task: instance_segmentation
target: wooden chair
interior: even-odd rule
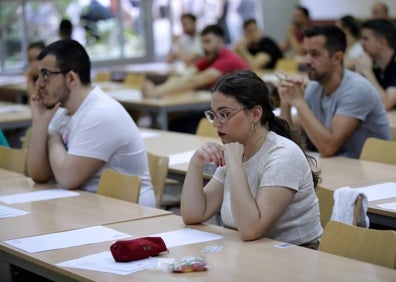
[[[214,137],[218,137],[218,135],[216,129],[207,119],[208,118],[202,118],[199,123],[196,131],[196,135],[203,136]]]
[[[22,149],[28,149],[29,147],[30,142],[31,138],[32,131],[32,127],[28,127],[26,131],[24,136],[22,138],[21,136]]]
[[[316,194],[318,198],[319,202],[320,215],[320,219],[322,227],[325,228],[328,223],[330,220],[332,215],[334,203],[334,196],[333,198],[334,191],[318,186],[316,190]],[[353,220],[352,224],[356,226],[358,222],[359,217],[362,206],[362,198],[360,195],[356,200],[354,206],[353,216]]]
[[[102,82],[111,81],[111,73],[109,72],[98,72],[95,77],[94,82]]]
[[[115,171],[111,169],[104,169],[101,175],[97,191],[97,194],[115,198],[122,200],[127,201],[134,203],[138,203],[140,194],[141,180],[139,176],[131,175]]]
[[[9,148],[11,147],[0,146],[0,168],[20,173],[24,174],[23,173],[25,172],[27,155],[27,150],[25,149]]]
[[[149,167],[152,183],[153,184],[156,198],[156,204],[157,208],[161,208],[161,206],[164,190],[168,172],[169,157],[156,155],[150,152],[147,152],[148,158]]]
[[[392,127],[390,128],[391,130],[391,135],[392,139],[390,140],[395,141],[396,141],[396,127]]]
[[[124,79],[124,84],[132,88],[141,89],[146,79],[146,76],[142,74],[127,74]]]
[[[334,221],[330,221],[324,230],[318,250],[320,251],[371,263],[391,268],[396,269],[396,232],[392,230],[382,230],[368,229],[350,225]]]
[[[361,160],[366,160],[370,161],[383,163],[396,165],[396,141],[383,140],[371,137],[366,139],[360,157]]]

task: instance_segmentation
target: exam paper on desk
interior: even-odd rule
[[[109,251],[105,251],[99,253],[59,263],[58,266],[83,269],[113,273],[123,275],[127,275],[140,270],[152,268],[156,265],[161,258],[152,258],[131,262],[123,263],[125,262],[119,263],[115,262],[114,259]],[[149,235],[150,236],[161,237],[164,241],[167,247],[168,248],[185,245],[223,239],[222,235],[206,232],[188,228],[184,228],[179,230]]]
[[[77,196],[81,195],[77,192],[71,191],[63,189],[57,188],[55,189],[49,189],[38,191],[24,193],[14,194],[10,195],[0,196],[0,202],[2,202],[8,204],[14,204],[21,203],[38,201],[54,199],[69,197]]]

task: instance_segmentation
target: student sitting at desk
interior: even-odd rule
[[[189,91],[200,88],[207,88],[213,86],[216,81],[224,74],[237,70],[248,69],[248,65],[240,56],[224,47],[224,31],[217,25],[208,25],[201,33],[202,48],[203,48],[205,55],[196,61],[194,66],[188,69],[186,75],[169,79],[162,84],[155,86],[151,81],[146,81],[142,92],[145,97],[161,97],[174,94],[178,92]],[[177,119],[173,120],[170,124],[170,130],[189,133],[194,133],[200,120],[203,116],[202,112],[192,112]]]
[[[298,133],[292,130],[285,121],[276,117],[273,113],[273,107],[266,84],[257,75],[250,71],[240,71],[223,76],[213,88],[212,109],[205,112],[208,119],[213,123],[224,145],[210,142],[198,149],[191,159],[183,186],[181,204],[181,214],[186,224],[200,224],[220,212],[222,221],[225,226],[238,229],[241,238],[246,241],[267,237],[293,244],[316,248],[322,233],[319,214],[319,207],[314,188],[318,181],[318,173],[311,170],[310,162],[301,147]],[[212,162],[218,167],[212,179],[203,187],[202,181],[204,165]]]
[[[90,75],[90,60],[83,46],[73,40],[61,40],[53,43],[45,48],[40,54],[38,58],[39,77],[36,84],[36,94],[31,97],[31,104],[33,119],[31,141],[28,151],[28,167],[31,178],[36,182],[46,182],[54,178],[61,188],[74,189],[78,188],[91,192],[96,192],[97,187],[102,170],[106,168],[110,168],[121,172],[140,176],[142,182],[139,203],[148,206],[155,206],[155,198],[148,167],[147,155],[144,144],[137,126],[123,107],[99,88],[91,86]]]
[[[396,48],[395,44],[396,40],[396,28],[394,24],[387,20],[380,19],[376,20],[370,20],[363,23],[362,30],[362,37],[361,42],[366,54],[360,56],[356,65],[356,71],[363,75],[372,83],[379,93],[386,110],[390,110],[396,107]]]
[[[303,88],[304,79],[300,77],[284,76],[281,80],[278,92],[281,99],[281,117],[306,134],[307,140],[311,142],[313,146],[312,150],[317,150],[323,158],[335,155],[355,158],[359,158],[365,140],[369,137],[390,140],[390,128],[386,113],[377,91],[367,79],[354,72],[344,69],[343,64],[346,41],[345,34],[337,27],[333,25],[314,26],[305,32],[304,46],[308,77],[310,81],[306,89]],[[299,114],[292,116],[291,107],[295,108]]]
[[[26,75],[27,83],[27,93],[29,99],[35,92],[35,84],[38,77],[37,60],[38,62],[37,58],[40,53],[45,47],[45,43],[42,41],[38,41],[29,44],[27,50],[27,56],[28,64],[27,69],[25,75]]]
[[[244,37],[238,42],[234,48],[235,51],[249,64],[249,68],[253,70],[268,69],[273,69],[275,66],[279,58],[282,58],[282,53],[277,44],[272,39],[267,36],[263,36],[259,28],[255,19],[250,19],[245,21],[243,25],[244,33]]]
[[[143,91],[143,95],[146,97],[160,97],[173,94],[177,92],[187,91],[199,88],[208,87],[212,86],[222,75],[237,70],[248,69],[248,65],[240,56],[224,47],[224,31],[217,25],[209,25],[202,30],[201,35],[201,40],[204,56],[196,61],[193,67],[189,69],[187,74],[183,76],[168,80],[162,84],[155,86],[151,81],[146,81]]]

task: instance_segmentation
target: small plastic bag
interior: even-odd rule
[[[198,271],[206,271],[208,267],[205,258],[201,256],[186,256],[188,257],[183,257],[179,259],[174,260],[173,262],[168,265],[168,270],[172,272],[181,273],[193,272]]]

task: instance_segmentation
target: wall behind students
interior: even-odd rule
[[[311,18],[315,21],[322,22],[335,20],[346,14],[351,14],[358,18],[364,19],[371,17],[371,6],[379,0],[336,0],[329,1],[307,0],[289,0],[285,1],[273,0],[265,0],[261,1],[256,1],[257,9],[262,11],[263,24],[264,32],[269,36],[279,42],[283,39],[286,30],[292,16],[293,9],[297,5],[305,6],[309,10]],[[391,18],[396,19],[396,0],[381,0],[379,1],[386,3],[389,8]]]
[[[306,0],[300,0],[301,5],[306,6],[310,10],[311,16],[314,20],[331,19],[336,19],[346,14],[350,14],[358,18],[369,18],[371,15],[371,7],[374,3],[379,2],[383,2],[388,5],[391,18],[396,18],[396,0],[334,0],[328,1]]]

